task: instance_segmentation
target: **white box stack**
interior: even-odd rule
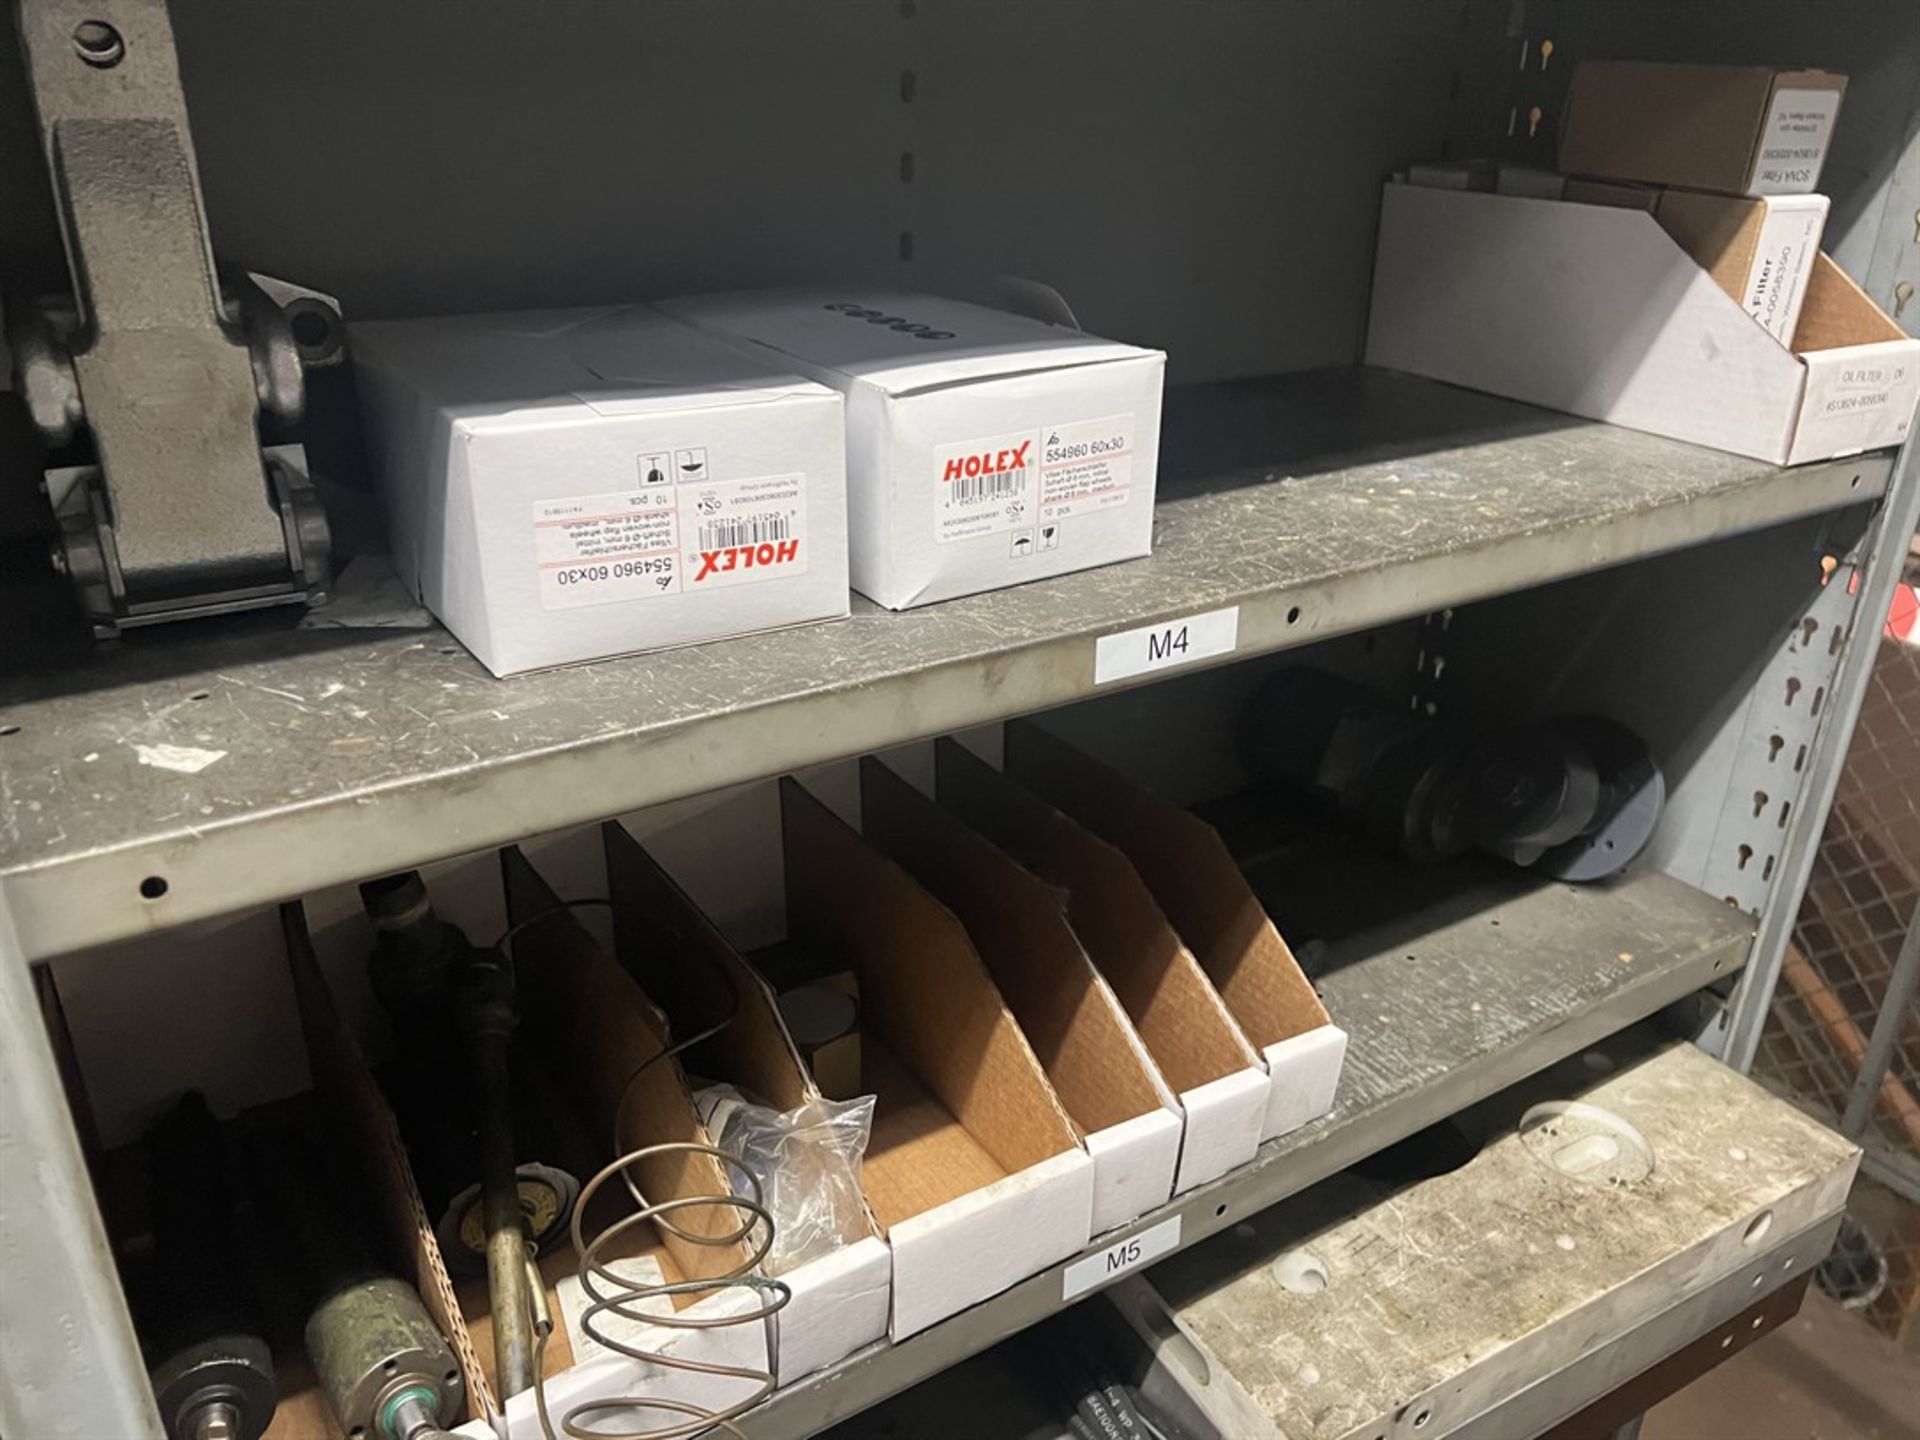
[[[852,587],[890,609],[901,609],[1147,555],[1150,550],[1165,355],[997,310],[926,295],[803,290],[702,296],[667,302],[662,308],[843,392],[846,401]]]

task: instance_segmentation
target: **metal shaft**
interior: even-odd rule
[[[437,1416],[425,1397],[410,1392],[393,1405],[387,1427],[388,1433],[382,1440],[453,1440],[452,1433],[441,1427]]]
[[[473,1045],[476,1087],[480,1115],[482,1216],[487,1238],[486,1254],[497,1371],[504,1399],[533,1385],[533,1312],[529,1293],[526,1231],[519,1196],[514,1153],[506,1035],[489,1034],[476,1038]]]
[[[240,1433],[241,1418],[237,1407],[227,1401],[214,1401],[207,1404],[193,1415],[188,1440],[236,1440]]]

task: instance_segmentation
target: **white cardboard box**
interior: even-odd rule
[[[357,324],[353,338],[373,456],[391,520],[395,567],[407,585],[490,670],[501,675],[847,615],[843,404],[839,396],[763,356],[757,359],[648,308],[618,307]]]
[[[1150,552],[1165,355],[950,299],[913,294],[785,291],[689,297],[662,307],[836,388],[846,396],[852,586],[888,608],[901,609],[1146,555]]]
[[[1389,184],[1385,189],[1366,356],[1368,362],[1776,463],[1797,464],[1903,443],[1920,393],[1920,342],[1908,338],[1822,253],[1808,278],[1793,348],[1781,344],[1664,231],[1652,215],[1634,210]]]

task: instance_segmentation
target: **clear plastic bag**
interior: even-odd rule
[[[701,1089],[695,1097],[698,1111],[715,1145],[737,1156],[759,1182],[764,1203],[774,1217],[775,1234],[763,1268],[776,1277],[868,1234],[859,1176],[876,1102],[872,1095],[841,1102],[822,1098],[785,1113],[753,1102],[731,1085],[717,1084]],[[751,1193],[745,1177],[734,1171],[732,1179],[736,1195]]]

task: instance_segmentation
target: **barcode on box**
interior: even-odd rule
[[[702,550],[731,548],[788,540],[792,534],[791,516],[782,512],[764,512],[756,514],[703,522],[699,527],[699,545]]]
[[[996,501],[1024,495],[1027,473],[1024,468],[971,475],[961,475],[946,482],[948,503],[962,505]]]

